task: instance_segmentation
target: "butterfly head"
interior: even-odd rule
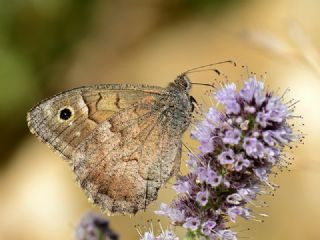
[[[191,85],[192,85],[190,80],[185,73],[181,73],[183,74],[178,75],[174,81],[174,85],[181,90],[183,90],[187,92],[189,92],[191,89]]]

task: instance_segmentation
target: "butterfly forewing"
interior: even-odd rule
[[[28,113],[28,124],[31,131],[56,151],[57,151],[68,159],[72,158],[72,149],[79,145],[79,143],[89,135],[97,126],[115,113],[127,108],[136,102],[146,97],[155,95],[162,94],[163,89],[157,87],[153,87],[124,85],[98,85],[91,87],[86,87],[75,89],[59,94],[41,102]],[[72,110],[72,116],[65,121],[59,118],[59,113],[65,108]],[[140,87],[147,90],[135,90]]]
[[[28,124],[32,132],[69,160],[75,173],[76,179],[92,201],[97,204],[104,210],[114,213],[134,213],[146,207],[152,200],[156,199],[158,189],[179,169],[181,150],[181,136],[188,124],[190,112],[189,99],[188,94],[179,90],[172,91],[168,88],[164,89],[159,87],[123,85],[100,85],[96,86],[75,89],[55,96],[42,102],[28,113]],[[187,106],[181,106],[183,102]]]

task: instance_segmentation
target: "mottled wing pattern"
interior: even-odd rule
[[[42,102],[28,113],[28,123],[31,131],[52,148],[68,159],[74,171],[76,179],[92,201],[97,204],[103,209],[112,213],[134,213],[146,207],[152,200],[156,199],[157,191],[164,182],[178,170],[180,161],[181,147],[181,131],[175,132],[170,119],[166,113],[168,107],[162,104],[169,96],[165,89],[157,87],[122,85],[100,85],[93,87],[75,89],[55,96]],[[67,121],[59,120],[59,111],[66,107],[70,108],[73,116]]]
[[[181,146],[180,145],[180,137],[172,135],[167,126],[166,120],[161,112],[157,112],[147,117],[142,117],[133,124],[130,120],[124,121],[125,118],[129,116],[134,119],[144,115],[149,109],[135,109],[130,110],[126,110],[112,117],[99,126],[85,141],[81,143],[74,158],[74,171],[77,176],[77,180],[86,191],[90,199],[95,203],[112,212],[127,213],[134,213],[139,210],[145,208],[151,201],[156,199],[157,191],[164,182],[170,177],[180,161]],[[123,123],[118,124],[119,121]]]

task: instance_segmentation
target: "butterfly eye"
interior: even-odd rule
[[[59,114],[59,118],[62,120],[66,121],[66,120],[70,119],[71,115],[72,117],[72,113],[71,109],[70,109],[66,107],[66,108],[61,109]]]

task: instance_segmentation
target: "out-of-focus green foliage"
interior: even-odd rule
[[[0,3],[0,87],[1,91],[0,98],[0,125],[2,141],[0,150],[1,160],[5,160],[4,155],[12,144],[14,145],[26,130],[25,118],[26,112],[38,97],[36,97],[46,92],[46,87],[52,75],[52,67],[56,61],[63,56],[68,54],[72,50],[72,46],[84,36],[85,36],[87,27],[90,23],[91,7],[98,1],[92,0],[25,0],[27,1],[13,0],[9,1],[3,0]]]

